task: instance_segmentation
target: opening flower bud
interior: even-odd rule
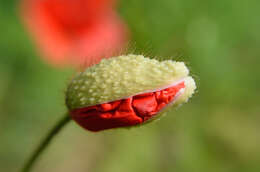
[[[88,68],[83,72],[76,75],[69,85],[66,94],[66,103],[72,118],[80,125],[86,129],[92,131],[97,131],[114,128],[123,127],[135,126],[151,120],[155,118],[167,108],[176,106],[186,102],[192,95],[196,87],[194,80],[189,75],[189,71],[183,62],[178,62],[170,60],[162,61],[146,58],[140,55],[126,55],[108,59],[104,59],[98,64]]]

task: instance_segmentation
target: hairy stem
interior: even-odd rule
[[[44,150],[45,150],[50,143],[51,141],[54,137],[70,120],[71,119],[67,113],[61,120],[57,122],[57,124],[53,127],[42,141],[35,151],[33,153],[30,158],[25,164],[21,172],[29,172],[32,168],[36,161]]]

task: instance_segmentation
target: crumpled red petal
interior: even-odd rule
[[[140,124],[150,119],[154,116],[165,107],[165,106],[173,101],[179,91],[183,88],[185,88],[185,84],[186,83],[182,82],[176,85],[162,90],[148,93],[139,94],[129,98],[115,101],[98,105],[77,109],[70,112],[71,117],[80,125],[84,128],[91,131],[97,131],[114,128],[130,126]]]

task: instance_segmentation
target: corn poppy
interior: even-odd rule
[[[21,14],[23,20],[36,42],[42,55],[49,63],[57,65],[67,65],[88,66],[97,63],[102,58],[111,56],[111,55],[119,52],[124,46],[127,40],[127,28],[117,15],[115,11],[115,7],[116,3],[115,0],[23,0],[21,4]]]

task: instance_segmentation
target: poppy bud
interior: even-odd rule
[[[123,56],[115,57],[108,59],[104,59],[98,64],[88,68],[83,72],[76,75],[69,85],[66,94],[66,103],[72,118],[80,125],[86,129],[92,131],[97,131],[114,128],[134,126],[152,120],[167,107],[180,105],[188,100],[193,94],[196,87],[194,80],[189,76],[189,71],[183,62],[178,62],[170,60],[162,61],[146,58],[140,55],[125,55]]]

